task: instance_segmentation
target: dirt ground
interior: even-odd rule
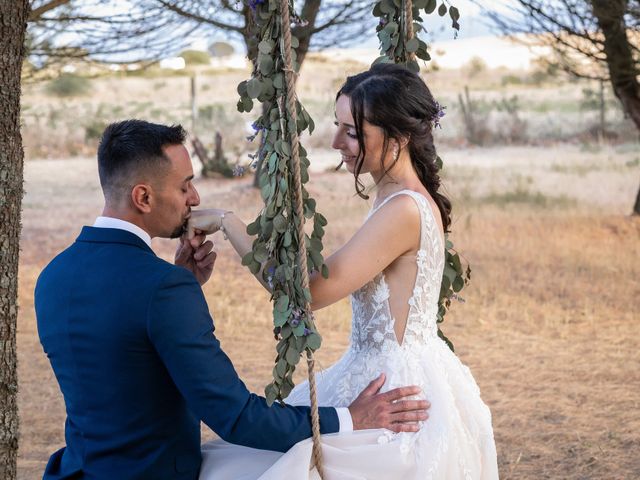
[[[472,283],[464,293],[467,303],[455,305],[442,327],[456,345],[456,352],[471,369],[492,412],[502,479],[640,479],[640,219],[627,216],[640,181],[640,155],[635,148],[603,148],[585,152],[575,147],[443,151],[446,167],[445,184],[455,206],[452,241],[473,266]],[[100,211],[101,200],[94,159],[27,162],[20,269],[20,311],[18,328],[21,434],[18,478],[39,479],[49,455],[63,445],[64,406],[58,386],[37,338],[33,306],[33,288],[39,272],[54,255],[74,240],[83,224],[91,224]],[[238,261],[229,245],[215,236],[219,255],[213,279],[204,288],[224,348],[251,389],[260,393],[270,377],[274,352],[268,296]],[[370,205],[353,195],[353,180],[348,174],[327,172],[324,164],[318,164],[309,188],[328,219],[326,250],[330,253],[347,240],[361,222]],[[203,206],[230,207],[247,221],[261,208],[259,194],[250,187],[250,180],[196,180]],[[346,299],[318,313],[318,323],[325,340],[318,356],[321,368],[331,365],[347,347],[351,312]],[[154,239],[154,248],[163,258],[171,259],[175,243]],[[211,438],[211,432],[203,426],[203,439]]]

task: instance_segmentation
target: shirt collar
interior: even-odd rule
[[[149,234],[138,226],[123,220],[111,217],[99,216],[95,221],[93,227],[102,228],[108,228],[124,230],[134,234],[141,239],[151,248],[151,238]]]

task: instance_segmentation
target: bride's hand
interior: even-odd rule
[[[196,231],[206,234],[214,233],[220,229],[222,225],[222,219],[227,210],[213,208],[215,209],[205,209],[192,211],[187,226],[187,238],[191,240],[194,236]]]

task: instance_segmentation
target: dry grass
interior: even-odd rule
[[[443,326],[461,358],[470,366],[492,411],[502,479],[631,479],[640,477],[640,329],[637,322],[640,305],[640,219],[624,216],[637,187],[639,169],[632,152],[591,152],[586,160],[574,148],[559,151],[523,149],[449,152],[447,185],[457,207],[453,241],[473,265],[473,283],[465,294],[466,304],[456,305]],[[49,455],[63,444],[64,405],[53,374],[38,342],[33,311],[33,286],[38,273],[54,254],[74,240],[82,224],[90,223],[99,212],[101,199],[93,160],[27,162],[20,278],[20,313],[18,329],[20,394],[19,401],[22,423],[19,465],[19,479],[39,478]],[[269,379],[273,354],[268,298],[254,279],[239,266],[229,246],[218,237],[219,258],[213,280],[204,288],[222,344],[251,390],[260,392]],[[315,173],[311,189],[329,220],[327,248],[330,252],[346,240],[359,225],[369,206],[352,194],[352,180],[347,174]],[[203,205],[232,205],[236,212],[249,221],[259,207],[259,197],[246,180],[198,180]],[[318,358],[322,367],[332,364],[347,346],[350,317],[349,302],[345,300],[317,314],[325,341]],[[503,198],[501,202],[486,202],[487,195],[508,192],[515,176],[523,179],[531,197]],[[575,168],[579,159],[607,177],[601,193],[585,196],[584,191],[598,184],[590,174]],[[154,241],[157,252],[170,259],[174,245],[167,241]],[[553,193],[561,187],[570,204],[555,205]],[[536,191],[549,200],[543,205],[531,199]],[[545,163],[534,160],[552,157]],[[204,428],[205,439],[212,435]]]

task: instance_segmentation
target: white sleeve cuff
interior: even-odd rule
[[[339,433],[353,432],[353,423],[351,415],[348,408],[343,407],[341,408],[336,408],[336,410],[339,422]]]

